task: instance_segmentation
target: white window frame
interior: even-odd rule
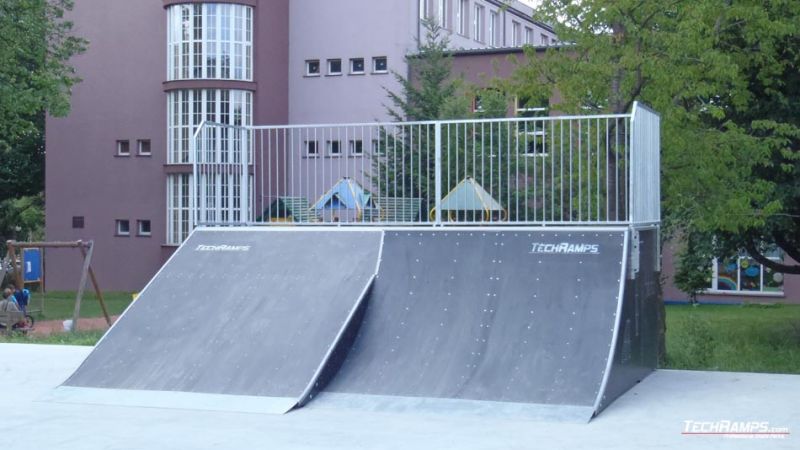
[[[352,75],[364,75],[366,72],[365,62],[365,58],[361,57],[356,57],[358,58],[350,58],[349,71],[350,69],[349,74]],[[355,63],[360,60],[361,61],[362,69],[359,71],[355,70]]]
[[[534,45],[535,35],[533,28],[529,27],[525,27],[524,31],[525,33],[525,44],[530,45]]]
[[[319,141],[311,139],[313,140],[305,140],[303,146],[305,157],[310,158],[318,158],[320,155]],[[313,146],[313,151],[311,150]]]
[[[251,91],[220,89],[191,89],[187,90],[176,90],[168,92],[168,123],[167,164],[188,164],[192,162],[191,153],[191,146],[192,138],[197,128],[203,120],[216,123],[235,126],[252,126],[253,93]],[[227,138],[229,142],[227,148],[231,149],[235,148],[236,140],[242,137],[231,133]],[[223,139],[221,135],[216,139]]]
[[[305,61],[305,77],[317,77],[321,76],[321,64],[319,59],[310,59]],[[316,64],[316,72],[312,72],[312,67]]]
[[[130,140],[116,140],[116,156],[125,157],[131,156],[130,147]],[[124,150],[125,147],[128,150]]]
[[[137,139],[137,156],[152,156],[152,141],[149,139]],[[144,150],[145,143],[147,143],[148,150]]]
[[[473,34],[473,38],[477,41],[481,43],[485,43],[485,7],[478,3],[474,3]]]
[[[130,236],[130,220],[126,219],[116,219],[115,222],[116,236]],[[127,230],[122,229],[124,224],[127,228]]]
[[[540,35],[541,42],[543,46],[548,46],[550,45],[550,41],[549,36],[543,33]]]
[[[746,254],[741,254],[736,256],[736,290],[719,289],[719,259],[715,257],[712,261],[712,274],[711,287],[704,292],[708,294],[715,294],[739,296],[754,296],[777,297],[783,297],[785,294],[785,277],[780,291],[768,291],[764,290],[764,285],[765,265],[755,262],[760,266],[759,281],[759,290],[755,291],[751,290],[742,290],[741,285],[741,259],[753,259]],[[768,257],[771,261],[782,262],[782,258],[778,257]]]
[[[332,158],[337,158],[342,156],[342,144],[340,140],[336,139],[331,139],[326,141],[326,155]],[[334,151],[334,147],[336,147],[336,151]]]
[[[512,21],[512,46],[517,47],[521,45],[520,41],[522,36],[521,35],[521,24],[516,21]]]
[[[221,79],[243,81],[253,81],[253,40],[254,12],[251,6],[228,3],[193,3],[173,5],[167,8],[167,80],[204,79]]]
[[[463,36],[468,37],[469,29],[468,19],[469,9],[469,0],[458,0],[457,20],[458,22],[458,34]]]
[[[449,29],[448,16],[448,7],[450,3],[450,0],[438,0],[437,19],[441,28],[445,29]]]
[[[358,157],[363,156],[364,152],[363,143],[364,143],[362,139],[350,139],[348,147],[349,156]],[[360,151],[357,150],[360,145]]]
[[[137,236],[148,237],[152,236],[152,221],[145,219],[138,219],[137,222]],[[148,225],[148,229],[149,230],[145,231],[143,226],[146,222]]]
[[[372,73],[375,74],[385,74],[389,73],[388,66],[388,58],[385,56],[380,56],[376,57],[372,57]],[[382,59],[385,63],[386,69],[380,70],[377,69],[377,62]]]
[[[497,48],[498,44],[497,34],[499,19],[499,13],[495,10],[490,11],[489,24],[489,45]]]
[[[342,64],[342,60],[339,58],[334,58],[332,59],[328,59],[327,62],[327,73],[325,73],[329,76],[339,76],[343,75]],[[333,71],[331,67],[334,62],[339,62],[339,71]]]

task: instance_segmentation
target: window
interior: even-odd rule
[[[538,106],[530,97],[522,96],[517,96],[515,104],[516,102],[515,112],[517,117],[541,117],[546,115],[548,109],[547,106]]]
[[[459,0],[458,7],[457,15],[458,27],[458,33],[462,35],[467,36],[468,32],[468,28],[469,20],[468,16],[469,0]]]
[[[341,59],[329,59],[327,63],[328,66],[327,75],[342,75],[342,63]]]
[[[354,58],[350,60],[350,74],[364,74],[365,72],[364,58]]]
[[[745,252],[735,257],[723,259],[717,259],[713,261],[712,271],[711,290],[716,292],[781,294],[783,290],[783,274],[774,271],[758,263]],[[776,250],[766,255],[770,260],[779,261],[783,259],[779,251]]]
[[[383,153],[381,143],[382,142],[378,139],[373,139],[372,142],[372,151],[374,155],[382,155]]]
[[[137,220],[137,236],[151,236],[151,220]]]
[[[316,157],[319,155],[318,142],[316,141],[305,141],[304,146],[305,146],[306,156],[309,157]]]
[[[252,126],[252,92],[240,90],[214,89],[171,90],[168,94],[168,131],[167,160],[168,164],[190,164],[190,148],[194,132],[203,120],[233,126]],[[222,151],[218,154],[209,153],[205,160],[212,163],[218,157],[222,163],[231,160],[240,160],[242,142],[247,136],[241,132],[212,127],[201,137],[216,141],[207,148],[218,148]]]
[[[118,140],[116,143],[116,155],[119,156],[130,156],[130,144],[128,140]]]
[[[137,142],[138,154],[140,156],[151,156],[151,141],[149,140],[138,140]]]
[[[337,140],[331,140],[326,142],[327,146],[327,152],[329,156],[340,156],[341,154],[341,142]]]
[[[482,5],[476,4],[474,9],[473,28],[473,36],[476,41],[481,42],[485,42],[484,21],[485,8]]]
[[[188,236],[191,230],[190,189],[192,183],[190,174],[169,174],[167,180],[167,244],[174,245],[182,243]]]
[[[443,28],[447,29],[449,26],[448,13],[449,15],[449,4],[451,0],[438,0],[437,17],[439,25]]]
[[[226,79],[246,81],[253,81],[253,8],[243,5],[211,3],[205,4],[194,3],[169,6],[167,12],[168,24],[167,28],[168,80],[201,79]]]
[[[305,76],[309,77],[315,77],[320,75],[320,64],[319,60],[306,60],[305,64],[306,68]]]
[[[432,16],[431,13],[431,1],[429,0],[420,0],[419,2],[420,8],[419,12],[420,20],[428,19]]]
[[[361,140],[350,140],[349,143],[349,154],[353,156],[359,156],[363,155],[363,141]]]
[[[374,57],[373,60],[373,73],[377,73],[380,74],[384,73],[388,73],[388,66],[387,57]]]
[[[547,46],[550,44],[548,35],[542,34],[540,35],[541,39],[542,45]]]
[[[483,112],[484,110],[482,102],[482,99],[480,95],[476,95],[473,99],[473,112]]]
[[[533,29],[526,27],[525,30],[525,44],[532,45],[534,44],[534,34]]]
[[[512,24],[512,46],[520,46],[521,44],[521,25],[519,22],[513,21]]]
[[[489,39],[489,44],[494,47],[498,46],[498,42],[499,42],[497,34],[499,29],[498,27],[499,19],[499,14],[495,11],[491,11],[490,15],[488,35]]]
[[[75,229],[83,229],[84,227],[84,217],[82,216],[73,216],[72,219],[72,228]]]
[[[116,220],[116,236],[130,236],[130,224],[129,220]]]

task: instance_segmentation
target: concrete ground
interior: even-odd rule
[[[65,380],[87,355],[92,348],[52,346],[0,344],[0,403],[5,413],[0,421],[0,432],[9,448],[106,449],[243,449],[258,448],[281,449],[507,449],[591,448],[595,449],[690,448],[796,449],[800,446],[800,383],[800,376],[759,374],[676,371],[658,371],[618,400],[589,424],[538,422],[480,417],[451,417],[433,414],[425,416],[408,413],[379,413],[337,409],[318,404],[282,416],[274,415],[52,403],[45,400],[61,382]],[[788,430],[788,435],[684,435],[685,421],[712,422],[723,420],[768,422],[768,426]],[[710,425],[699,424],[695,430],[711,431]]]

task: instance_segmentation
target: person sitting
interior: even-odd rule
[[[30,297],[30,293],[28,289],[17,289],[13,283],[10,283],[8,287],[12,290],[17,305],[23,314],[27,314],[27,308],[29,301]]]
[[[11,289],[7,288],[3,292],[2,300],[0,300],[0,312],[21,312],[17,304]],[[21,318],[18,322],[11,325],[11,329],[24,329],[27,325],[23,314]],[[4,329],[8,328],[9,324],[0,322],[0,329]]]

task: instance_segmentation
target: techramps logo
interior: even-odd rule
[[[575,255],[600,255],[600,248],[599,244],[573,243],[561,242],[563,243],[539,243],[535,242],[531,244],[530,254],[552,254]]]
[[[249,252],[252,247],[248,245],[244,246],[224,245],[199,245],[193,250],[200,252]]]

